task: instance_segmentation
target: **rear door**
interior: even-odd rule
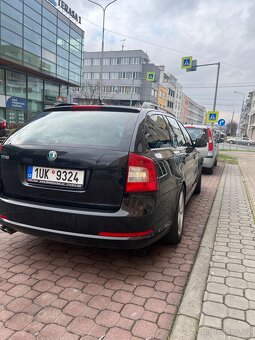
[[[189,134],[194,142],[197,140],[195,139],[202,139],[206,141],[207,145],[204,147],[199,147],[198,149],[202,157],[207,157],[208,153],[208,131],[207,127],[185,126]]]
[[[180,155],[182,167],[183,172],[185,177],[185,181],[187,189],[187,197],[192,190],[194,183],[196,180],[195,172],[197,168],[196,163],[195,155],[194,153],[194,149],[185,139],[184,135],[181,130],[180,126],[177,121],[173,117],[167,116],[167,119],[173,132],[174,140],[174,142],[178,148]]]
[[[1,168],[2,191],[4,195],[27,200],[73,206],[79,206],[94,209],[109,209],[114,210],[120,207],[125,187],[128,155],[134,127],[138,116],[137,112],[72,111],[71,111],[54,111],[43,113],[22,128],[7,139],[2,149]]]

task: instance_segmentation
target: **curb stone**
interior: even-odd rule
[[[174,323],[168,337],[169,340],[195,340],[197,335],[198,328],[206,284],[209,271],[209,267],[211,259],[215,237],[218,225],[218,221],[222,202],[226,177],[226,167],[223,172],[212,208],[205,230],[203,238],[191,273],[187,285]]]

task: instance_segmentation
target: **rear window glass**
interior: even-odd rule
[[[35,117],[27,124],[7,139],[5,144],[22,145],[51,145],[87,147],[118,150],[126,152],[129,148],[134,127],[137,117],[137,113],[129,112],[116,112],[94,111],[54,111],[50,112],[42,112]]]
[[[208,136],[207,129],[205,128],[186,127],[186,128],[192,139],[194,142],[197,139],[204,139],[207,143],[208,141]]]

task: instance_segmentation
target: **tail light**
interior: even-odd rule
[[[1,128],[4,129],[6,128],[6,121],[2,121],[0,124]]]
[[[146,157],[132,153],[128,157],[128,174],[126,184],[126,192],[139,192],[158,191],[158,182],[156,165],[154,161]]]
[[[208,127],[208,151],[212,151],[213,149],[213,142],[212,133],[210,129]]]

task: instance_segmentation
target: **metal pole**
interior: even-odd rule
[[[131,89],[130,105],[131,107],[133,105],[132,101],[133,95],[133,90],[134,78],[132,78]]]
[[[114,0],[109,3],[104,7],[100,4],[92,0],[88,0],[89,2],[94,3],[94,4],[99,6],[103,11],[103,19],[102,36],[101,54],[100,65],[100,90],[99,97],[100,103],[102,100],[102,94],[103,76],[103,65],[104,47],[104,43],[105,25],[105,12],[108,6],[117,1],[118,0]]]
[[[220,69],[220,62],[216,64],[218,65],[217,72],[216,82],[215,93],[214,100],[213,111],[217,110],[216,109],[217,94],[218,88],[219,75]]]
[[[103,72],[103,65],[104,49],[104,40],[105,24],[105,12],[106,8],[103,8],[103,21],[102,38],[101,54],[100,65],[100,91],[99,98],[101,102],[102,100],[102,94]]]

